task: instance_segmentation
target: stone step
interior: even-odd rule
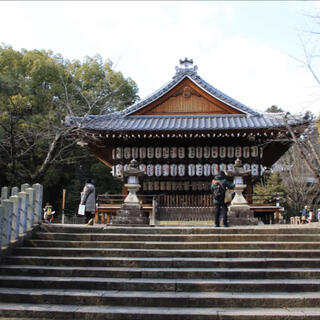
[[[112,306],[124,306],[132,307],[136,306],[147,307],[155,307],[160,306],[165,307],[200,307],[204,308],[211,307],[225,307],[240,308],[244,306],[248,308],[308,308],[316,306],[320,304],[320,292],[305,292],[302,298],[301,292],[281,292],[273,293],[257,292],[251,293],[231,292],[165,292],[143,291],[127,291],[87,290],[54,289],[50,290],[38,289],[12,289],[0,288],[0,302],[19,303],[55,304],[66,305],[84,305],[101,306],[105,305]]]
[[[85,266],[89,268],[92,267],[130,267],[153,268],[267,268],[320,268],[320,259],[314,258],[141,258],[119,257],[63,257],[49,256],[45,257],[41,256],[8,256],[5,260],[7,264],[14,264],[47,266]]]
[[[116,248],[149,249],[217,249],[268,249],[291,250],[309,249],[320,250],[320,242],[277,242],[271,241],[267,242],[257,241],[247,242],[249,241],[235,242],[227,242],[223,241],[211,242],[157,242],[135,241],[80,241],[48,240],[42,240],[33,239],[25,241],[25,246],[34,247],[60,247],[65,248],[69,247],[74,248],[74,247],[81,248]]]
[[[140,234],[136,234],[132,235],[128,234],[100,233],[54,233],[36,232],[33,237],[34,239],[53,240],[88,241],[142,241],[163,242],[161,241],[170,242],[208,242],[215,241],[213,242],[222,241],[261,241],[284,241],[288,242],[292,241],[297,242],[320,242],[320,234],[288,234],[284,235],[278,234],[269,235],[251,234],[210,234],[180,235]]]
[[[268,226],[241,226],[225,228],[223,227],[219,228],[207,227],[192,227],[176,226],[170,227],[166,226],[142,227],[134,227],[97,225],[91,226],[68,224],[70,225],[50,224],[42,224],[40,227],[40,231],[52,233],[56,232],[63,233],[101,233],[146,234],[182,234],[186,235],[195,234],[245,234],[249,233],[260,234],[319,234],[320,223],[312,224],[310,225],[302,225],[298,226],[294,225],[283,225],[282,228],[274,228],[274,225]]]
[[[315,292],[320,290],[320,280],[314,279],[254,279],[187,279],[157,279],[143,278],[139,279],[123,278],[108,278],[76,277],[39,277],[17,276],[2,276],[0,278],[0,286],[1,288],[58,289],[64,289],[107,290],[136,291],[159,291],[182,292],[214,292],[218,291],[223,292],[298,292]]]
[[[35,276],[70,277],[95,277],[118,278],[153,278],[176,279],[320,279],[320,269],[311,268],[307,269],[299,268],[287,268],[283,269],[277,268],[267,268],[256,269],[250,268],[244,269],[236,268],[232,269],[228,268],[136,268],[134,267],[130,268],[116,267],[118,268],[106,267],[76,267],[67,267],[20,265],[2,265],[0,268],[0,275]]]
[[[180,308],[174,307],[170,308],[166,307],[142,307],[112,306],[88,306],[66,305],[56,305],[37,304],[39,305],[16,303],[0,303],[0,317],[12,316],[25,318],[27,317],[47,319],[75,319],[100,320],[102,319],[115,320],[208,320],[283,320],[287,319],[304,320],[309,319],[316,320],[320,319],[320,308],[220,308]]]
[[[111,248],[107,249],[99,248],[57,248],[51,247],[47,248],[33,247],[22,247],[14,250],[13,255],[38,256],[61,256],[94,257],[155,257],[169,257],[176,258],[183,257],[228,258],[247,258],[251,257],[256,258],[320,258],[320,250],[275,250],[267,250],[263,249],[255,250],[250,249],[236,250],[231,250],[221,249],[215,250],[211,249],[191,250],[186,249],[184,250],[177,250],[151,249],[147,250],[143,249],[117,249]]]

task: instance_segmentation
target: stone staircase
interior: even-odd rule
[[[320,319],[320,228],[316,225],[296,226],[292,225],[255,227],[216,228],[198,227],[107,227],[103,226],[57,225],[42,225],[30,240],[26,240],[23,247],[16,248],[0,267],[0,319],[36,318],[41,319],[97,319],[165,320],[243,319]]]

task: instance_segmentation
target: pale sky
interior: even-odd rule
[[[62,54],[64,58],[71,60],[76,59],[82,60],[86,55],[100,54],[104,60],[111,59],[116,70],[133,79],[139,87],[139,94],[142,99],[155,91],[171,80],[180,59],[186,57],[191,58],[198,67],[198,73],[202,78],[221,91],[253,109],[263,112],[272,105],[277,105],[288,112],[295,113],[311,110],[316,114],[320,113],[320,94],[319,86],[310,73],[297,59],[304,59],[302,40],[306,44],[308,49],[317,51],[315,39],[307,31],[313,28],[312,19],[306,15],[320,15],[320,2],[306,1],[149,1],[12,1],[0,1],[0,42],[11,46],[15,49],[43,49]],[[313,60],[315,70],[317,71],[317,61]]]

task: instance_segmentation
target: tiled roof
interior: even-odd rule
[[[198,76],[197,71],[197,66],[187,67],[176,67],[176,73],[171,81],[150,96],[120,112],[97,116],[91,115],[85,118],[77,117],[67,117],[65,123],[68,126],[76,126],[82,128],[109,132],[126,131],[187,131],[234,130],[257,129],[280,128],[285,126],[283,116],[274,114],[265,114],[259,113],[242,104],[213,87]],[[188,115],[131,115],[140,109],[145,107],[167,93],[187,77],[205,91],[226,104],[242,112],[242,114]],[[290,125],[303,124],[302,120],[290,120]]]
[[[251,129],[263,129],[284,127],[284,122],[280,119],[260,115],[258,116],[236,115],[176,115],[172,116],[154,115],[139,115],[135,116],[118,117],[102,116],[92,117],[81,124],[82,128],[97,130],[118,132],[116,131],[193,131],[228,130],[232,129],[236,130]]]
[[[131,114],[148,105],[164,95],[186,78],[188,78],[197,85],[205,91],[217,99],[234,108],[238,110],[247,114],[254,115],[258,115],[259,113],[230,97],[217,89],[202,79],[197,73],[197,68],[198,67],[194,66],[190,68],[182,68],[176,67],[176,73],[171,81],[155,92],[151,95],[126,109],[120,112],[120,116],[125,116]]]

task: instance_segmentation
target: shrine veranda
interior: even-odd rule
[[[292,139],[287,129],[288,123],[297,135],[301,134],[307,125],[307,121],[293,119],[286,122],[279,115],[260,113],[242,104],[218,90],[203,80],[198,74],[192,60],[182,60],[172,80],[147,98],[120,112],[97,116],[66,118],[66,125],[81,129],[73,136],[84,145],[100,160],[109,167],[113,175],[120,178],[132,159],[139,161],[139,168],[145,171],[145,176],[140,179],[141,188],[139,194],[144,195],[158,195],[158,208],[167,208],[163,214],[170,220],[170,212],[174,212],[173,208],[184,208],[184,213],[180,213],[180,218],[171,213],[172,219],[194,219],[195,209],[187,211],[187,208],[203,208],[202,213],[196,215],[202,220],[211,219],[213,205],[210,185],[212,178],[222,170],[232,171],[236,158],[240,159],[246,170],[251,170],[251,175],[244,180],[247,185],[246,193],[250,204],[250,197],[253,193],[253,185],[263,176],[265,168],[269,168],[291,147]],[[204,208],[210,208],[207,212]]]

